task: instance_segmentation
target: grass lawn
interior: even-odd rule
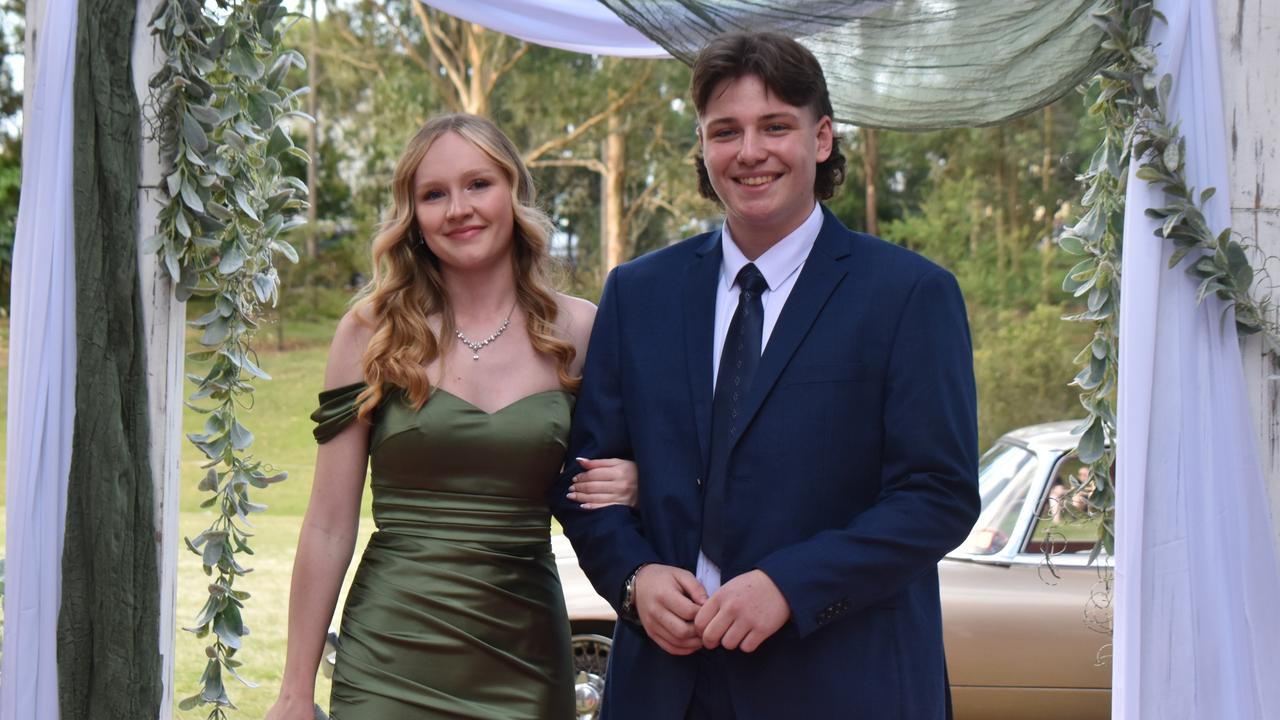
[[[260,364],[272,377],[271,381],[257,383],[253,403],[243,414],[244,424],[256,435],[253,451],[256,456],[289,473],[290,480],[260,492],[254,501],[267,504],[271,515],[301,515],[306,508],[315,453],[309,415],[315,407],[317,394],[321,390],[328,344],[336,322],[289,323],[287,330],[285,351],[275,349],[276,329],[267,325],[259,332]],[[7,456],[8,322],[4,319],[0,324],[0,499],[3,495]],[[197,512],[203,497],[194,489],[202,474],[199,467],[205,459],[198,450],[183,439],[183,480],[180,504],[182,512]],[[199,432],[205,416],[187,410],[184,414],[184,432]],[[187,350],[198,349],[197,335],[188,331]],[[207,368],[189,364],[186,372],[198,373]],[[189,393],[192,386],[188,383],[184,391]]]
[[[287,608],[290,577],[301,520],[298,515],[279,515],[269,512],[255,518],[255,555],[245,562],[254,569],[237,584],[238,588],[250,592],[252,596],[246,604],[246,618],[251,634],[245,638],[244,650],[238,656],[245,664],[240,670],[242,676],[258,684],[258,688],[248,688],[227,677],[228,693],[241,711],[231,717],[263,718],[278,693],[284,665],[287,634]],[[175,717],[179,720],[202,720],[207,717],[209,706],[186,712],[177,710],[176,702],[199,691],[198,681],[205,667],[204,647],[207,641],[181,629],[182,625],[190,623],[207,597],[205,590],[206,581],[199,559],[192,553],[182,552],[179,559],[175,675]],[[183,512],[180,518],[180,530],[186,537],[199,533],[208,521],[204,514]],[[328,708],[329,680],[321,672],[317,681],[316,697],[323,708]],[[361,521],[361,532],[355,555],[357,560],[374,526],[367,518]],[[343,591],[343,599],[355,567],[353,560]]]
[[[0,504],[2,504],[7,474],[7,403],[9,356],[9,322],[7,316],[0,321]],[[1,544],[4,538],[0,538]]]
[[[290,324],[287,339],[304,338],[301,344],[282,351],[275,349],[274,329],[266,327],[259,334],[259,364],[273,379],[255,383],[252,405],[242,412],[242,422],[256,436],[251,451],[257,457],[289,473],[289,480],[257,492],[254,501],[266,504],[270,515],[303,515],[310,491],[316,448],[309,416],[316,406],[317,395],[323,387],[324,368],[334,323]],[[183,439],[183,491],[179,497],[182,512],[197,512],[205,496],[194,489],[202,474],[200,467],[206,459],[193,445]],[[184,433],[200,432],[206,416],[187,410],[184,414]],[[188,365],[187,373],[202,373],[208,365]],[[189,350],[199,346],[190,332],[186,341]]]
[[[309,417],[322,384],[327,347],[335,322],[291,323],[287,328],[285,350],[277,350],[275,329],[266,326],[259,334],[260,364],[274,379],[258,383],[253,405],[243,412],[244,424],[255,433],[254,455],[290,473],[289,480],[258,491],[254,501],[268,504],[268,512],[253,517],[255,555],[241,561],[253,571],[236,586],[253,594],[246,607],[246,620],[251,632],[239,657],[245,664],[240,674],[259,685],[251,690],[228,678],[228,692],[241,710],[232,717],[262,718],[277,694],[285,657],[289,584],[296,543],[311,487],[315,448]],[[198,557],[184,550],[179,555],[174,695],[177,701],[194,693],[205,664],[204,641],[180,628],[191,622],[207,597],[205,578]],[[195,489],[204,457],[184,439],[180,500],[180,533],[192,537],[208,526],[213,514],[197,508],[205,496]],[[8,363],[8,323],[0,322],[0,490],[4,480]],[[367,492],[356,558],[374,527],[368,516],[369,496]],[[199,431],[205,416],[189,411],[184,413],[184,432]],[[329,682],[322,674],[317,681],[317,699],[327,708]],[[176,711],[175,717],[185,720],[204,720],[209,707],[186,712]],[[0,558],[4,547],[4,515],[0,506]],[[187,350],[199,347],[188,333]],[[200,372],[202,367],[191,365],[187,372]]]
[[[322,386],[328,344],[335,322],[319,323],[292,323],[287,329],[284,350],[277,348],[275,330],[267,326],[258,334],[259,365],[274,378],[257,384],[253,404],[242,413],[242,421],[256,436],[252,450],[257,457],[289,473],[289,480],[253,494],[254,501],[268,505],[268,512],[253,516],[255,556],[243,558],[241,563],[254,569],[236,585],[252,594],[244,615],[251,632],[239,657],[245,663],[240,674],[259,686],[249,689],[228,678],[228,692],[241,711],[230,716],[241,718],[262,718],[277,695],[285,658],[289,585],[298,534],[310,492],[315,453],[309,417]],[[209,706],[184,713],[176,709],[176,702],[195,693],[205,665],[204,642],[180,628],[193,620],[207,597],[207,583],[198,558],[184,549],[179,554],[175,672],[175,717],[184,720],[203,720],[208,714]],[[212,521],[213,514],[198,507],[206,495],[196,490],[204,457],[184,438],[180,499],[180,531],[186,538],[198,534]],[[0,489],[3,482],[7,388],[7,322],[0,322]],[[374,526],[369,516],[370,494],[365,492],[357,560]],[[199,432],[205,416],[187,410],[183,422],[185,432]],[[329,680],[319,675],[316,696],[324,708],[328,705]],[[0,558],[4,547],[4,515],[0,506]],[[190,333],[187,342],[188,351],[199,347]],[[200,373],[201,366],[188,366],[187,372]],[[356,566],[354,560],[347,577],[348,584]]]
[[[310,493],[316,448],[309,414],[315,409],[317,393],[322,389],[324,368],[334,323],[290,323],[285,334],[285,350],[278,349],[274,329],[267,326],[259,335],[259,365],[272,376],[272,381],[256,383],[253,404],[242,412],[243,423],[255,434],[254,455],[289,473],[289,480],[255,492],[254,501],[268,505],[267,512],[253,517],[255,555],[241,561],[254,570],[237,585],[252,594],[244,611],[251,633],[239,658],[245,663],[240,674],[259,686],[250,689],[228,679],[228,691],[244,718],[262,718],[277,695],[285,660],[289,584],[298,535]],[[195,693],[205,665],[204,646],[208,642],[180,629],[194,618],[206,598],[206,580],[198,557],[188,552],[179,552],[175,677],[175,701]],[[207,527],[214,515],[197,507],[208,496],[195,490],[205,458],[194,446],[184,440],[180,532],[190,538]],[[374,525],[369,517],[370,495],[366,492],[357,559]],[[189,411],[184,413],[184,432],[199,432],[205,416]],[[321,674],[317,682],[317,699],[327,708],[330,681]],[[207,716],[208,706],[184,713],[175,709],[175,717],[184,720],[201,720]],[[197,347],[193,335],[188,334],[188,350]],[[192,365],[187,372],[198,372],[203,368]],[[354,560],[346,582],[354,574]]]

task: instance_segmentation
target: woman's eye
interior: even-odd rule
[[[430,201],[440,199],[445,195],[441,191],[435,190],[431,190],[426,192],[422,195],[422,199],[426,201]]]
[[[471,187],[473,189],[484,189],[489,187],[493,184],[490,180],[486,179],[477,179],[472,182]]]

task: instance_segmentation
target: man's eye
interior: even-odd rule
[[[783,123],[772,123],[766,127],[766,131],[772,133],[786,132],[789,128],[789,126]]]
[[[718,138],[728,138],[733,136],[736,134],[736,130],[726,128],[724,129],[718,130],[713,133],[713,137]]]

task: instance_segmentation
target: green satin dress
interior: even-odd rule
[[[398,391],[390,391],[374,416],[369,445],[374,520],[376,528],[361,559],[343,611],[330,708],[333,720],[410,720],[438,718],[554,720],[575,717],[569,626],[549,536],[550,517],[545,497],[561,466],[567,442],[573,396],[559,389],[527,396],[496,412],[488,413],[439,388],[417,412]],[[321,392],[314,436],[323,444],[355,419],[354,400],[366,385],[360,383]]]

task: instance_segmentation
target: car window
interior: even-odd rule
[[[972,532],[958,549],[960,553],[988,555],[1000,552],[1008,544],[1026,500],[1031,482],[1035,475],[1038,462],[1034,454],[1016,445],[998,443],[982,457],[979,466],[979,490],[982,501],[982,510]]]
[[[1098,537],[1101,515],[1091,501],[1095,485],[1089,480],[1089,467],[1071,454],[1059,462],[1038,505],[1035,523],[1021,552],[1041,554],[1064,554],[1087,553],[1092,549]]]

